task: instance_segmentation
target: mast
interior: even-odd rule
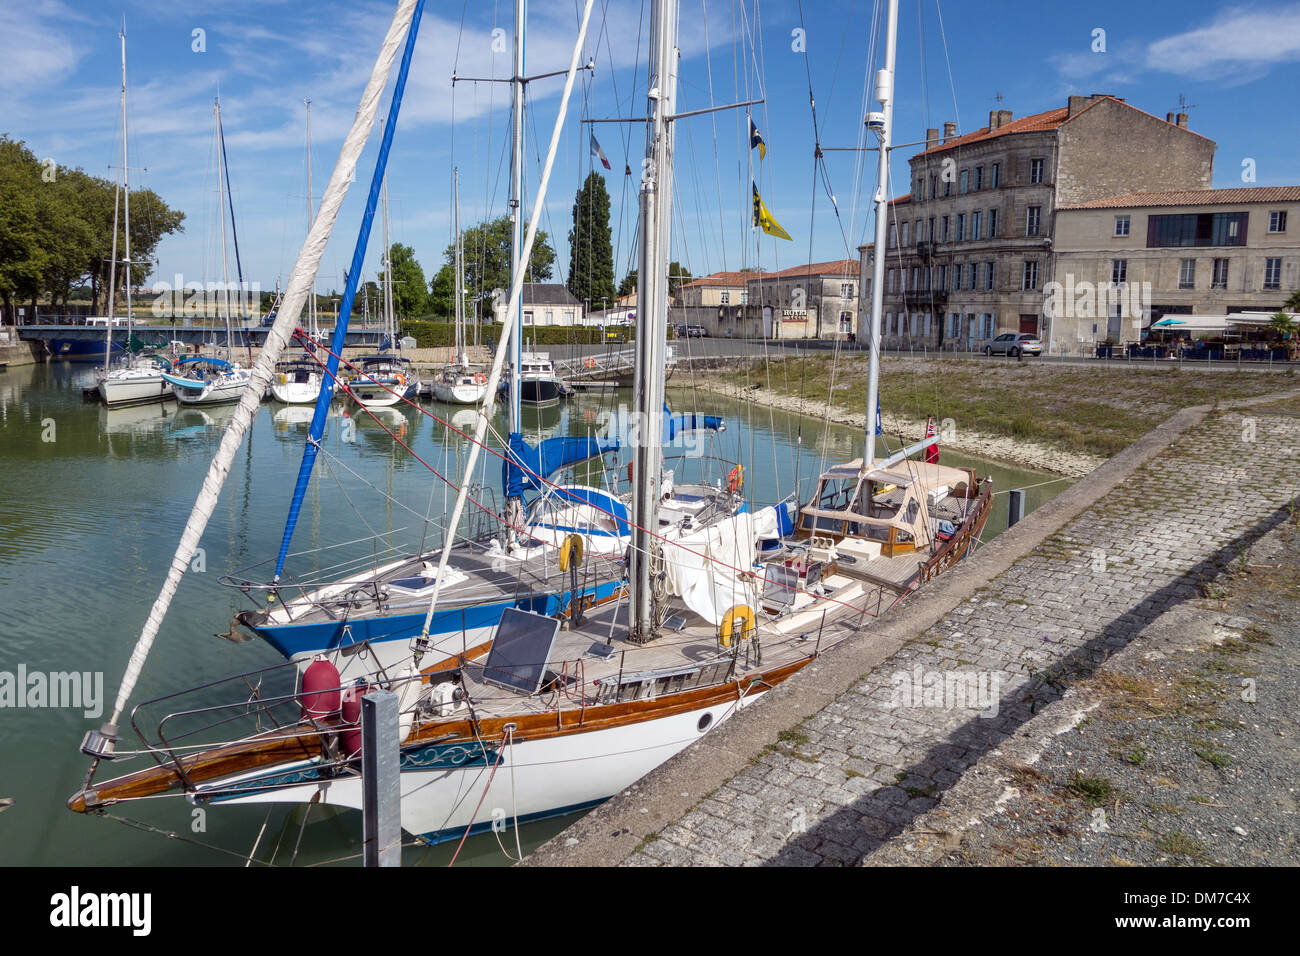
[[[224,193],[224,150],[218,148],[218,180],[222,259],[223,307],[226,330],[226,340],[225,361],[230,364],[232,358],[228,270],[228,261],[226,241]],[[221,141],[222,135],[219,96],[214,103],[218,140]]]
[[[307,226],[309,233],[314,217],[314,201],[312,181],[311,132],[311,115],[310,110],[311,100],[307,97],[304,101],[306,107],[307,163],[308,192],[307,199]],[[309,327],[313,339],[319,335],[314,286],[308,305]]]
[[[643,423],[634,446],[633,518],[629,576],[631,599],[629,640],[640,644],[654,639],[658,627],[651,589],[652,551],[657,543],[651,532],[658,529],[658,501],[661,487],[662,415],[664,400],[664,361],[668,297],[667,281],[671,219],[673,132],[670,118],[675,109],[678,51],[676,46],[678,0],[659,0],[652,14],[651,76],[649,80],[646,155],[640,195],[641,245],[638,275],[639,322],[635,382],[637,421]]]
[[[120,96],[122,123],[122,140],[119,156],[120,160],[116,188],[112,239],[110,257],[110,267],[108,297],[105,364],[105,375],[110,367],[116,289],[115,285],[117,261],[118,213],[122,186],[122,176],[126,161],[126,37],[124,28],[119,34],[121,49],[121,92]]]
[[[886,23],[885,67],[877,73],[875,95],[883,110],[882,120],[879,125],[878,187],[875,197],[875,235],[873,253],[872,289],[869,340],[869,374],[867,396],[867,424],[863,462],[868,468],[874,463],[876,455],[876,411],[879,399],[879,362],[885,267],[887,249],[890,146],[892,137],[893,89],[896,59],[896,45],[898,6],[897,0],[889,0]]]
[[[468,364],[465,348],[464,315],[462,294],[463,286],[463,251],[461,231],[459,223],[459,174],[457,166],[454,170],[454,204],[455,252],[454,277],[455,285],[455,314],[457,361],[465,368]]]
[[[510,213],[512,223],[510,269],[510,281],[513,289],[516,272],[527,273],[527,264],[519,261],[522,225],[523,137],[523,97],[524,89],[526,0],[515,0],[514,8],[515,18],[514,57],[512,88],[512,151]],[[521,393],[520,384],[522,353],[522,299],[514,311],[505,313],[505,322],[513,322],[517,327],[511,359],[510,405],[507,423],[510,434],[522,434]],[[512,515],[520,503],[514,499]]]
[[[385,174],[382,186],[383,218],[384,250],[384,326],[389,342],[390,350],[397,351],[394,347],[393,306],[392,295],[391,256],[389,218],[389,205],[387,179]]]
[[[128,326],[125,352],[129,357],[133,330],[133,318],[131,288],[131,255],[129,193],[129,154],[127,138],[127,98],[125,52],[125,31],[122,33],[122,67],[123,71],[121,103],[122,117],[122,171],[124,223],[125,265],[125,290]],[[112,323],[110,317],[110,337]]]

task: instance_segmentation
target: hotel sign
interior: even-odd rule
[[[807,322],[807,311],[802,309],[781,309],[781,321],[792,322]]]

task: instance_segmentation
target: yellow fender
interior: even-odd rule
[[[732,646],[733,637],[742,641],[750,638],[755,628],[755,611],[747,605],[736,605],[729,609],[724,616],[720,625],[719,634],[719,643],[724,648]]]
[[[561,572],[568,571],[571,564],[575,566],[581,566],[584,556],[584,546],[582,537],[574,532],[565,537],[560,547],[559,560],[559,568]]]

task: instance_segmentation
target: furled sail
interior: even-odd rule
[[[545,481],[562,468],[595,458],[607,452],[617,451],[621,444],[615,439],[602,440],[593,436],[561,436],[543,440],[535,448],[529,445],[518,435],[511,435],[508,459],[503,462],[503,485],[507,497],[521,497],[525,489],[545,490]]]

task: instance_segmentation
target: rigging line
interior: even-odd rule
[[[131,828],[164,836],[168,838],[229,855],[248,863],[248,858],[243,854],[212,844],[196,840],[176,831],[167,831],[146,823],[103,811],[99,811],[103,816],[123,824]],[[274,865],[268,862],[261,865],[269,866]]]
[[[950,57],[942,15],[940,0],[935,0],[936,10],[938,17],[948,76],[953,98],[954,115],[959,134],[963,128],[961,124]]]

